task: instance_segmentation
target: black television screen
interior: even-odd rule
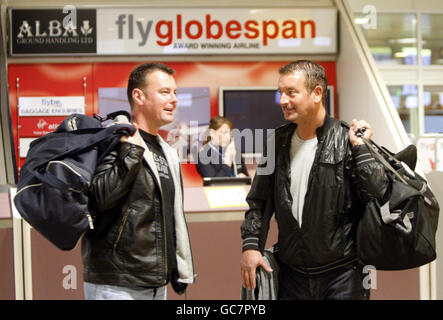
[[[257,136],[261,133],[254,130],[258,129],[262,129],[262,139],[257,140],[265,142],[270,129],[275,129],[288,122],[284,118],[279,102],[280,95],[276,88],[266,87],[222,87],[219,91],[219,114],[227,118],[233,122],[235,128],[243,132],[244,129],[250,129],[253,133],[253,143],[245,143],[246,139],[241,139],[241,141],[235,141],[237,148],[241,150],[241,153],[262,153],[263,149],[263,144],[258,143],[255,147]],[[327,113],[334,114],[329,110],[333,110],[333,104],[331,104],[333,91],[332,86],[328,86],[328,91],[326,105]]]
[[[280,126],[286,122],[283,116],[279,102],[279,92],[274,88],[225,88],[220,91],[221,97],[221,104],[222,108],[220,114],[232,121],[235,128],[243,132],[244,129],[251,129],[253,134],[253,143],[246,143],[245,138],[240,141],[235,141],[238,148],[240,143],[241,153],[262,153],[264,147],[260,146],[255,146],[256,135],[261,133],[256,132],[255,129],[263,129],[262,134],[262,142],[266,141],[266,137],[269,133],[267,129],[274,129]]]

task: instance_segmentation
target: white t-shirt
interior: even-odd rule
[[[290,191],[293,199],[292,208],[292,212],[295,219],[298,221],[301,228],[304,201],[307,190],[309,177],[315,156],[318,141],[317,137],[307,140],[302,140],[295,131],[291,139],[290,156],[290,179],[291,177]]]

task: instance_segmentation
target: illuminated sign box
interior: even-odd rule
[[[99,8],[97,12],[98,35],[97,54],[102,55],[124,55],[128,54],[147,55],[177,54],[182,55],[211,54],[334,54],[337,50],[337,12],[335,8],[312,9],[196,9],[114,8]]]
[[[96,9],[76,9],[72,6],[69,6],[73,9],[63,12],[63,8],[57,9],[11,9],[9,12],[10,28],[10,51],[11,55],[49,55],[96,54]]]
[[[99,55],[200,55],[217,54],[221,55],[244,54],[337,54],[337,10],[333,8],[293,8],[267,9],[177,8],[115,8],[75,9],[63,14],[63,9],[10,9],[10,55],[71,55],[76,54]]]

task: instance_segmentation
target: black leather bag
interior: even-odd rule
[[[400,270],[418,267],[426,264],[436,259],[436,246],[435,239],[439,214],[439,205],[426,180],[414,172],[417,155],[417,148],[412,144],[399,153],[395,154],[369,140],[362,138],[375,158],[384,165],[390,180],[390,185],[382,205],[375,199],[371,200],[366,206],[365,211],[357,227],[356,240],[358,258],[363,265],[372,265],[379,270]]]

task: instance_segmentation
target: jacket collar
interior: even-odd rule
[[[333,118],[326,113],[322,125],[316,129],[317,139],[321,142],[327,134],[330,128],[333,126],[334,122],[334,118]],[[288,128],[286,132],[286,137],[285,141],[289,141],[290,137],[292,137],[293,134],[297,127],[297,123],[289,123]]]
[[[334,118],[333,118],[326,113],[325,116],[324,120],[322,125],[316,129],[317,137],[319,140],[323,140],[324,136],[326,136],[330,128],[333,126],[334,122]]]

